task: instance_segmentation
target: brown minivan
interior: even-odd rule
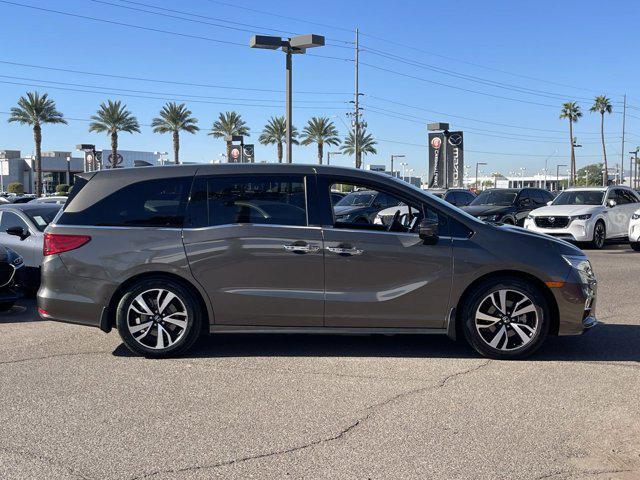
[[[45,232],[42,284],[37,296],[42,318],[98,327],[107,332],[116,326],[125,344],[135,352],[154,358],[185,353],[203,332],[445,334],[453,338],[463,336],[480,354],[494,358],[517,358],[533,353],[548,335],[576,335],[595,325],[596,281],[589,262],[579,249],[561,240],[510,226],[498,226],[482,222],[436,197],[388,175],[330,166],[263,164],[230,164],[131,168],[79,174],[68,202]],[[399,207],[395,214],[375,222],[354,214],[361,206],[357,202],[370,202],[369,208],[380,210]],[[336,212],[331,193],[353,194],[355,204]]]

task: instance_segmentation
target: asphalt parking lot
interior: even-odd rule
[[[329,478],[377,479],[396,478],[449,479],[640,479],[640,255],[621,244],[599,252],[588,252],[599,280],[598,328],[582,337],[552,338],[531,360],[502,362],[479,358],[470,348],[442,337],[332,336],[217,336],[202,340],[189,358],[154,361],[129,355],[115,332],[106,335],[98,330],[37,320],[31,300],[0,319],[0,479],[80,479]]]

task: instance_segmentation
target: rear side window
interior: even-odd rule
[[[183,226],[184,212],[186,201],[192,181],[192,177],[182,177],[164,179],[148,180],[128,185],[112,193],[81,211],[75,212],[64,211],[56,223],[64,225],[113,226],[142,227],[167,227],[178,228]]]
[[[235,177],[220,176],[218,177],[200,178],[196,180],[188,209],[186,227],[199,227],[235,224],[260,224],[294,226],[307,226],[307,218],[305,186],[304,176],[267,176]]]

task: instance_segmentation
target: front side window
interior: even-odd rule
[[[233,177],[220,176],[197,179],[191,198],[188,211],[188,226],[198,227],[237,224],[258,224],[300,226],[307,226],[307,219],[305,185],[303,177],[281,177],[269,176]]]
[[[0,224],[0,232],[5,233],[7,229],[18,227],[22,227],[24,231],[28,231],[28,226],[19,216],[12,212],[3,211],[1,215]]]
[[[141,181],[126,186],[108,195],[80,211],[74,212],[64,211],[56,223],[63,225],[117,226],[136,227],[166,227],[177,228],[182,227],[186,200],[192,181],[192,177],[173,178]]]
[[[620,189],[619,191],[618,189],[618,203],[620,204],[624,204],[637,203],[638,201],[634,194],[627,190],[624,190]]]
[[[354,228],[366,230],[388,231],[405,233],[416,232],[420,221],[423,217],[423,206],[407,201],[391,193],[372,189],[368,187],[349,183],[335,183],[329,187],[333,191],[347,192],[347,195],[343,198],[346,202],[341,201],[333,205],[333,228]],[[367,201],[355,201],[358,197],[362,198],[366,196]]]

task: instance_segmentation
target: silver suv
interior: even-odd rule
[[[45,231],[42,285],[38,293],[39,312],[43,318],[98,327],[107,332],[116,326],[125,344],[134,352],[156,358],[186,352],[203,332],[445,334],[452,338],[463,336],[480,354],[494,358],[517,358],[533,353],[549,334],[576,335],[595,325],[596,282],[588,260],[580,250],[566,242],[514,227],[489,225],[441,200],[390,176],[337,167],[266,164],[149,167],[104,171],[80,175],[63,210]],[[376,191],[410,208],[399,209],[386,224],[365,223],[337,217],[330,192]]]

